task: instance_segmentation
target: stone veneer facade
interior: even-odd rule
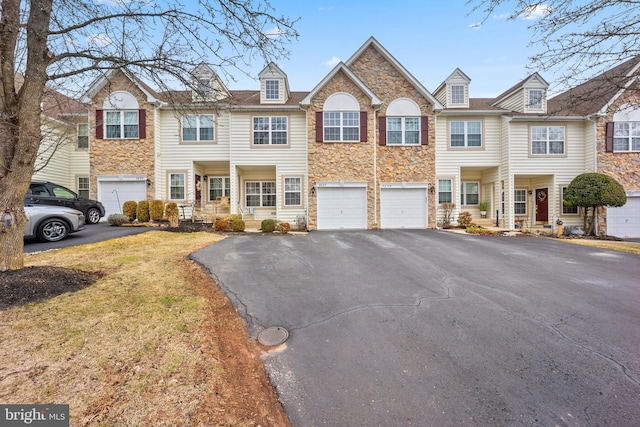
[[[640,104],[640,90],[627,90],[613,103],[609,106],[607,115],[597,119],[597,172],[603,173],[614,178],[624,187],[625,191],[640,191],[640,152],[615,153],[606,151],[606,123],[613,121],[613,116],[616,110],[621,106],[628,103]],[[598,232],[601,234],[607,234],[606,221],[606,210],[602,207],[598,217]]]
[[[97,176],[132,175],[146,175],[153,185],[147,187],[147,199],[153,198],[155,182],[154,169],[154,158],[155,154],[154,145],[154,107],[147,102],[147,97],[122,71],[116,71],[114,75],[104,87],[93,97],[89,116],[90,140],[90,191],[92,197],[97,197],[98,186],[97,181]],[[102,110],[104,100],[114,91],[126,91],[135,97],[138,102],[138,108],[146,110],[146,139],[97,139],[95,130],[96,126],[96,110]]]
[[[367,182],[368,215],[367,228],[380,228],[380,182],[427,182],[433,186],[435,182],[435,150],[433,137],[435,129],[431,104],[403,75],[371,45],[349,67],[359,79],[379,98],[385,102],[381,107],[372,107],[370,98],[341,70],[316,94],[309,109],[309,158],[309,188],[314,187],[318,181],[352,181]],[[346,92],[355,97],[360,105],[360,111],[367,111],[367,142],[352,143],[316,142],[315,131],[315,113],[323,110],[323,105],[328,96],[338,92]],[[379,146],[380,137],[378,131],[378,117],[384,116],[389,103],[399,98],[408,98],[414,101],[420,106],[421,114],[429,117],[429,144],[417,146]],[[309,200],[309,229],[317,229],[317,198],[312,195]],[[428,227],[434,228],[436,223],[435,196],[428,192]]]

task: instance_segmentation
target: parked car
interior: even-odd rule
[[[25,239],[36,238],[43,242],[53,242],[61,240],[65,238],[70,234],[86,228],[85,223],[85,217],[83,213],[75,209],[65,207],[42,205],[24,207],[28,220],[25,227],[24,236]]]
[[[105,209],[102,203],[96,200],[87,199],[79,197],[76,193],[63,186],[50,182],[39,181],[37,182],[32,182],[24,201],[25,206],[35,205],[39,204],[46,205],[64,206],[81,211],[85,216],[87,223],[92,224],[98,223],[105,214]]]

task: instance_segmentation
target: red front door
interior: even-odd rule
[[[535,189],[536,209],[536,223],[548,223],[548,188]]]

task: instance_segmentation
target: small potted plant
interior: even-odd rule
[[[481,218],[486,218],[487,216],[487,211],[489,207],[489,202],[485,200],[486,201],[482,201],[479,203],[479,207]]]

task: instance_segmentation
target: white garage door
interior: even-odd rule
[[[344,229],[367,229],[367,200],[366,187],[320,187],[317,192],[318,216],[318,230]]]
[[[142,200],[146,200],[146,192],[145,181],[98,181],[99,190],[98,192],[100,200],[105,205],[106,214],[104,218],[107,219],[110,214],[118,213],[122,214],[122,205],[127,201],[134,201],[138,202]]]
[[[427,224],[427,199],[426,188],[381,188],[381,228],[426,228]]]
[[[627,197],[627,202],[624,206],[616,208],[607,208],[607,234],[623,238],[640,238],[640,196],[634,197]]]

